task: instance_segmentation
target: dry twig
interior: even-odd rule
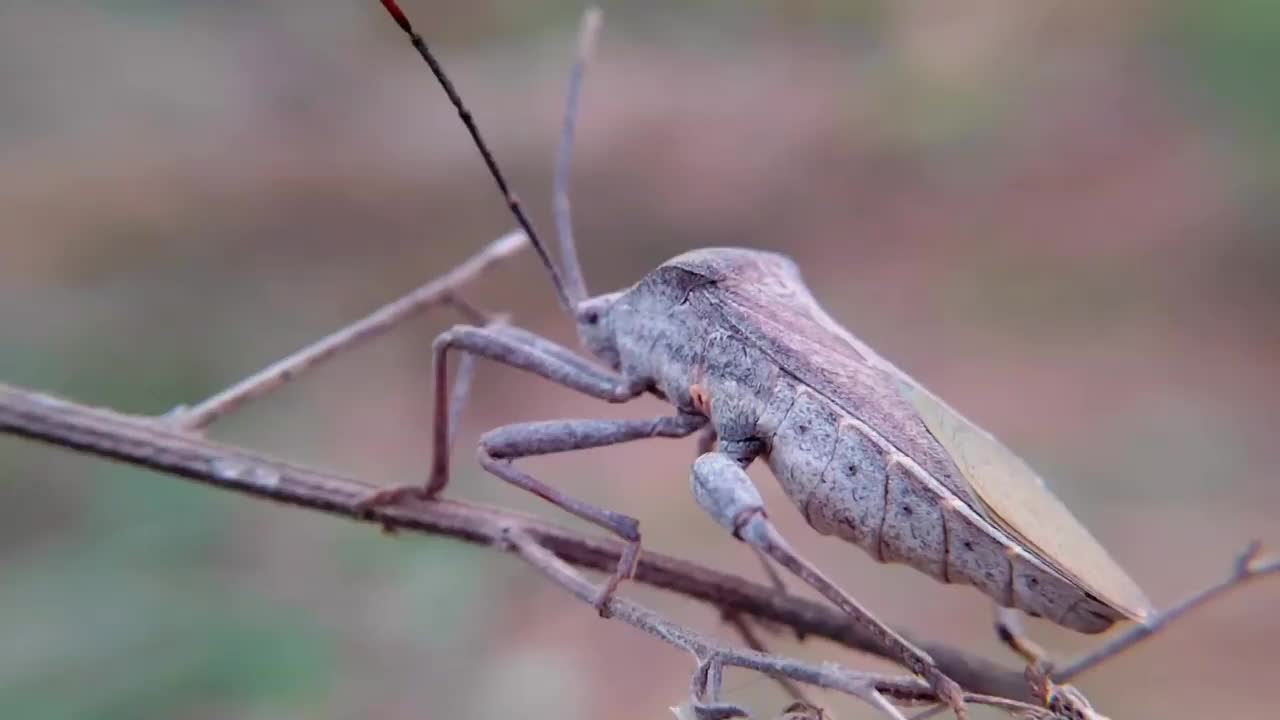
[[[499,238],[449,272],[378,309],[369,315],[274,363],[190,408],[180,407],[169,413],[176,424],[188,429],[204,428],[247,402],[265,395],[343,351],[386,332],[399,323],[431,307],[453,301],[459,288],[472,280],[494,264],[527,246],[527,237],[519,230]]]
[[[784,677],[845,692],[884,710],[892,719],[903,720],[903,716],[883,698],[882,687],[920,696],[930,696],[929,686],[912,677],[896,677],[851,671],[831,664],[819,666],[752,650],[727,647],[689,629],[682,627],[631,601],[615,596],[608,601],[609,616],[643,631],[694,655],[699,665],[693,688],[695,709],[710,703],[718,717],[728,717],[718,700],[719,668],[726,665],[751,669],[776,677]],[[574,568],[518,528],[507,529],[506,537],[517,554],[553,581],[587,604],[593,603],[598,595],[598,588]]]
[[[1236,557],[1230,574],[1221,581],[1194,593],[1168,609],[1158,614],[1145,625],[1137,625],[1114,637],[1095,650],[1067,663],[1061,668],[1050,674],[1054,681],[1066,682],[1095,667],[1099,664],[1143,640],[1150,637],[1190,611],[1202,606],[1231,590],[1258,578],[1280,573],[1280,557],[1260,558],[1262,548],[1260,542],[1254,541]]]
[[[1189,612],[1253,580],[1269,575],[1280,574],[1280,557],[1261,558],[1261,542],[1253,541],[1237,556],[1227,577],[1191,594],[1180,602],[1157,614],[1146,625],[1135,625],[1115,636],[1099,647],[1057,668],[1042,648],[1032,642],[1022,633],[1017,615],[1012,611],[997,610],[996,629],[1002,640],[1033,667],[1042,666],[1049,671],[1041,677],[1034,677],[1028,685],[1034,695],[1042,695],[1057,688],[1063,688],[1072,693],[1073,701],[1086,708],[1089,704],[1076,689],[1058,683],[1066,683],[1145,639],[1149,638]],[[946,710],[940,705],[915,715],[911,720],[924,720]]]
[[[763,642],[758,636],[750,622],[740,614],[729,614],[723,619],[734,628],[743,641],[750,649],[764,653],[769,652]],[[788,696],[798,703],[812,704],[810,700],[800,687],[794,682],[787,678],[775,678],[781,687]]]
[[[696,632],[678,625],[631,601],[615,596],[608,601],[609,617],[626,623],[695,656],[698,662],[692,689],[694,709],[703,717],[729,717],[746,715],[742,708],[718,702],[720,669],[725,666],[739,667],[845,693],[863,700],[890,718],[906,720],[888,698],[911,704],[934,701],[933,692],[923,680],[908,676],[894,676],[850,670],[833,663],[817,665],[790,658],[763,653],[752,649],[725,646]],[[554,582],[587,604],[594,604],[598,594],[597,587],[574,568],[517,526],[505,529],[504,538],[520,556]],[[966,694],[965,701],[1020,712],[1036,711],[1035,706],[1002,698]]]
[[[89,454],[106,457],[217,487],[390,527],[452,537],[469,542],[509,548],[509,530],[516,527],[561,562],[581,568],[607,571],[615,567],[623,546],[615,540],[586,536],[518,513],[449,500],[375,508],[362,516],[358,503],[373,489],[371,485],[273,459],[255,451],[213,443],[161,420],[126,415],[73,403],[45,394],[0,384],[0,433],[21,436]],[[882,654],[880,646],[837,611],[803,598],[779,595],[772,588],[651,551],[642,556],[634,579],[712,604],[723,612],[744,614],[837,642],[859,651]],[[1020,708],[1035,700],[1022,674],[948,645],[920,643],[946,673],[963,685],[977,702],[996,703],[1000,697]],[[1162,614],[1153,623],[1156,630],[1229,589],[1255,578],[1280,571],[1280,561],[1259,562],[1252,547],[1228,578]],[[835,689],[854,689],[870,698],[870,690],[858,684],[870,675],[818,674],[797,670],[783,673],[784,660],[759,653],[731,656],[762,672]],[[1135,629],[1087,656],[1067,664],[1058,680],[1080,673],[1152,633]],[[923,683],[898,683],[902,679],[876,675],[876,690],[900,700],[929,701],[933,698]]]
[[[362,509],[359,504],[375,487],[338,475],[290,464],[249,449],[220,445],[159,419],[131,416],[70,402],[50,395],[0,384],[0,434],[16,435],[89,454],[98,455],[220,488],[401,530],[416,531],[486,545],[503,544],[503,529],[518,526],[563,560],[581,568],[606,571],[615,567],[623,546],[618,541],[581,534],[521,514],[471,503],[447,500]],[[635,580],[712,604],[723,612],[744,614],[834,641],[863,652],[879,653],[879,646],[838,611],[800,597],[779,595],[773,588],[658,553],[645,552],[638,565]],[[1020,674],[957,649],[923,643],[950,675],[966,678],[969,689],[1016,698],[1026,694]]]

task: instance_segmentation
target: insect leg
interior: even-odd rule
[[[1020,657],[1029,665],[1047,665],[1049,661],[1046,651],[1027,636],[1015,609],[996,606],[994,626],[998,639]]]
[[[650,419],[632,420],[560,420],[518,423],[497,428],[482,436],[476,453],[481,466],[503,480],[535,494],[578,517],[613,532],[628,543],[613,573],[606,582],[594,604],[601,615],[605,613],[609,600],[622,580],[631,577],[639,556],[641,539],[637,522],[634,518],[598,507],[568,495],[535,478],[514,465],[514,461],[520,458],[617,444],[654,437],[685,437],[704,426],[708,420],[700,415],[680,414]]]
[[[504,314],[490,314],[476,308],[459,297],[450,297],[448,302],[466,316],[469,323],[528,344],[568,363],[574,364],[585,373],[600,370],[571,351],[540,336],[518,327],[508,325],[509,317]],[[451,453],[462,411],[465,406],[473,380],[477,354],[464,352],[456,365],[453,386],[450,393],[449,409],[446,420],[449,430],[449,442],[447,450]]]
[[[940,671],[932,658],[875,617],[810,563],[795,552],[767,518],[761,497],[740,462],[723,453],[708,453],[695,460],[691,477],[695,498],[702,509],[736,537],[761,551],[811,586],[869,631],[894,658],[928,682],[939,698],[953,709],[958,717],[967,718],[962,688]]]
[[[376,492],[360,503],[366,508],[394,503],[408,497],[433,498],[443,490],[449,479],[450,404],[447,361],[449,353],[454,350],[528,371],[566,387],[609,402],[621,402],[634,398],[650,386],[645,379],[628,379],[590,363],[562,346],[514,326],[482,327],[458,325],[438,336],[434,343],[434,403],[431,472],[424,486],[402,486]]]
[[[462,413],[466,405],[474,379],[476,356],[467,353],[459,362],[455,370],[455,375],[449,398],[449,407],[447,417],[449,432],[447,451],[451,452]],[[451,295],[447,302],[466,317],[468,323],[482,325],[488,329],[500,331],[508,327],[509,316],[505,314],[497,314],[485,312],[456,295]]]
[[[508,324],[510,318],[503,314],[492,314],[479,310],[459,297],[453,296],[446,301],[467,317],[468,323],[478,326],[482,324],[485,329],[526,344],[567,363],[586,373],[599,372],[599,368],[573,352],[532,332]],[[463,353],[456,366],[453,386],[450,395],[449,409],[446,420],[450,435],[448,449],[451,453],[461,414],[466,402],[474,376],[474,368],[477,355],[473,353]]]
[[[585,374],[603,375],[616,380],[617,376],[582,356],[572,350],[528,330],[512,325],[503,325],[492,329],[504,337],[538,351],[568,365]]]
[[[779,593],[785,595],[787,591],[786,585],[777,570],[767,556],[760,550],[753,548],[754,552],[760,561],[763,571],[771,585]],[[697,436],[697,457],[715,451],[718,440],[717,431],[713,425],[707,424]],[[797,639],[804,639],[798,632]]]
[[[761,551],[753,547],[753,550],[760,562],[764,573],[772,586],[780,595],[787,595],[787,588],[782,578],[768,557]],[[697,436],[697,457],[712,452],[716,449],[718,438],[717,431],[713,425],[707,424]],[[797,631],[797,640],[803,640],[803,634]]]
[[[1104,716],[1094,710],[1087,698],[1073,685],[1054,683],[1050,677],[1053,671],[1053,663],[1046,651],[1028,637],[1015,610],[997,606],[994,625],[999,640],[1024,659],[1027,663],[1024,674],[1036,697],[1057,717],[1078,718],[1082,720],[1107,720]]]

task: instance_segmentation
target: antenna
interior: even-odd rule
[[[554,199],[555,221],[558,235],[561,264],[570,296],[577,302],[587,298],[587,290],[573,236],[569,197],[570,175],[576,120],[585,69],[592,55],[601,24],[602,11],[597,7],[592,5],[584,12],[579,31],[577,56],[571,69],[554,180]]]
[[[381,0],[381,4],[396,23],[408,36],[412,44],[427,64],[447,95],[472,138],[507,205],[538,254],[550,276],[562,306],[572,314],[575,305],[567,292],[560,274],[537,235],[518,198],[510,189],[495,159],[483,139],[470,113],[440,64],[428,47],[423,37],[414,30],[409,20],[395,0]]]

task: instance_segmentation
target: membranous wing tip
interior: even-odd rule
[[[1131,619],[1144,624],[1152,620],[1155,611],[1139,587],[1054,494],[1030,466],[990,434],[965,418],[919,384],[898,371],[899,392],[911,403],[929,431],[944,448],[983,505],[982,509],[988,520],[1047,565],[1082,589]]]

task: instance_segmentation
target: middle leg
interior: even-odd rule
[[[375,492],[360,502],[363,508],[392,504],[408,497],[432,499],[443,490],[449,479],[449,454],[451,435],[451,412],[447,360],[451,351],[461,352],[469,356],[485,358],[538,375],[555,383],[608,402],[625,402],[644,392],[651,384],[644,378],[628,378],[594,365],[565,348],[535,334],[511,326],[481,327],[459,325],[441,334],[434,342],[434,404],[430,475],[425,485],[401,486]]]
[[[707,420],[703,415],[683,414],[638,420],[560,420],[519,423],[498,428],[483,435],[476,453],[480,465],[499,478],[536,495],[580,518],[612,532],[627,542],[618,564],[593,603],[599,612],[604,616],[610,599],[622,581],[632,576],[639,557],[641,539],[637,520],[629,516],[602,508],[565,494],[515,466],[514,462],[520,458],[624,443],[654,437],[682,438],[706,426]]]

